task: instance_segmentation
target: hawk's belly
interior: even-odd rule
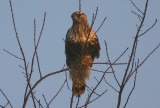
[[[70,70],[70,76],[73,80],[73,78],[82,77],[82,78],[84,81],[88,78],[89,80],[89,76],[91,72],[91,66],[93,62],[93,61],[90,55],[85,55],[79,58],[78,56],[77,59],[73,60],[70,65],[71,69]]]

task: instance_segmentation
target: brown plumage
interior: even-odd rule
[[[72,27],[69,29],[66,36],[65,45],[66,63],[69,68],[70,66],[70,76],[73,82],[72,90],[75,96],[79,96],[83,94],[85,92],[86,80],[87,79],[89,79],[89,76],[91,71],[91,67],[93,63],[94,59],[99,57],[100,46],[98,41],[98,37],[97,36],[93,30],[90,30],[91,28],[88,23],[86,15],[82,12],[78,11],[79,12],[74,12],[71,16],[73,23]],[[88,41],[85,40],[89,39],[88,40]]]

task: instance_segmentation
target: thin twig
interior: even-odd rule
[[[39,59],[38,55],[37,50],[35,49],[37,61],[38,67],[40,78],[42,77],[40,66]],[[36,48],[36,20],[34,18],[34,47]]]
[[[109,90],[105,90],[104,92],[92,100],[87,103],[88,104],[89,104],[93,102],[98,99],[108,91]],[[82,106],[81,106],[77,108],[82,108],[86,106],[86,104],[85,104]]]
[[[130,78],[137,70],[138,69],[142,66],[151,55],[160,47],[160,42],[147,56],[145,58],[137,67],[138,68],[135,68],[128,78],[126,80],[127,82]]]
[[[128,74],[126,80],[127,78],[129,77],[133,70],[135,61],[136,52],[137,50],[136,51],[137,47],[138,40],[135,45],[135,49],[133,50],[135,50],[133,54],[132,61],[131,60],[132,64],[131,62],[131,68],[129,74]],[[126,86],[127,80],[125,82],[124,86],[125,84]]]
[[[2,90],[0,88],[0,91],[3,95],[7,101],[8,103],[6,104],[9,104],[11,108],[13,108],[12,103],[11,105],[10,101]]]
[[[40,100],[38,100],[35,96],[34,94],[34,97],[36,101],[39,105],[39,108],[43,108],[42,103],[41,105]]]
[[[142,20],[139,27],[138,28],[134,41],[132,48],[132,52],[131,52],[127,67],[122,81],[119,93],[118,99],[117,108],[120,108],[122,94],[125,84],[127,75],[130,67],[133,55],[134,55],[135,49],[137,42],[139,34],[145,19],[148,5],[148,2],[149,0],[146,1],[145,10],[144,11]],[[138,10],[142,13],[139,9],[135,6],[137,9]],[[134,2],[133,4],[132,0],[131,1],[131,2],[134,6]]]
[[[88,99],[87,99],[85,104],[85,108],[87,108],[87,106],[92,95],[97,88],[100,84],[101,83],[103,78],[104,78],[105,74],[106,73],[104,73],[101,78],[97,85],[95,87],[91,92],[88,97]],[[108,69],[105,71],[108,71],[109,67]]]
[[[72,94],[70,105],[70,108],[72,108],[74,96],[73,91]]]
[[[1,108],[6,108],[4,106],[0,105]]]
[[[90,35],[92,29],[97,16],[98,10],[98,6],[96,9],[96,14],[94,16],[94,13],[93,13],[91,26],[89,30],[87,38],[83,47],[82,50],[83,52],[83,48],[85,50],[87,44],[89,39]],[[84,52],[85,52],[85,51],[84,50]]]
[[[67,88],[71,91],[72,91],[69,87],[67,75],[67,72],[65,71],[66,80],[67,86]]]
[[[44,100],[46,104],[47,107],[48,105],[48,103],[44,95],[45,94],[42,95]]]
[[[157,50],[160,46],[160,42],[148,55],[140,64],[140,65],[139,64],[135,70],[136,71],[139,67],[144,64],[144,62]]]
[[[99,83],[98,79],[95,77],[93,78]]]
[[[97,30],[96,30],[95,34],[100,30],[107,18],[106,16]]]
[[[132,13],[136,15],[142,19],[142,16],[137,13],[133,11],[131,11]],[[140,21],[141,21],[141,20],[140,19]]]
[[[114,63],[110,64],[109,62],[96,62],[92,64],[100,64],[113,65],[126,65],[128,63],[116,63],[112,64]]]
[[[142,14],[144,14],[135,4],[132,0],[130,0],[134,7]]]
[[[78,108],[78,105],[80,100],[80,96],[78,96],[77,105],[76,103],[76,108]]]
[[[44,14],[43,22],[40,34],[38,40],[37,44],[36,44],[34,53],[32,58],[31,69],[29,79],[30,82],[31,77],[33,72],[34,60],[37,50],[39,44],[42,34],[44,28],[46,16],[46,11]],[[34,39],[37,37],[35,37],[36,33],[35,29],[36,30],[35,28],[37,26],[35,24],[35,20],[34,23]],[[38,68],[39,69],[40,77],[42,77],[40,69],[40,65]],[[26,90],[27,92],[28,88],[29,85],[26,86]],[[39,62],[38,55],[37,56],[37,62]],[[35,39],[34,41],[34,45],[35,43]],[[26,98],[26,93],[25,96]],[[38,64],[39,66],[39,63]],[[30,88],[31,88],[31,87],[30,86]],[[25,103],[25,102],[24,101],[24,103]]]
[[[115,73],[113,72],[107,72],[94,69],[90,69],[93,71],[103,73]]]
[[[132,95],[133,92],[135,88],[136,83],[136,79],[138,70],[137,69],[135,75],[134,80],[134,84],[127,98],[127,102],[126,100],[125,104],[123,108],[126,108],[126,104],[127,105],[131,95]],[[138,61],[137,66],[134,67],[137,67],[138,66],[139,60]],[[136,64],[135,63],[135,65],[136,65]]]
[[[90,39],[91,40],[101,28],[106,20],[107,17],[105,17],[98,29],[96,31],[92,36]],[[98,7],[97,6],[97,8],[98,8]],[[97,14],[97,13],[96,12],[96,14]]]
[[[52,98],[47,106],[47,108],[49,108],[49,106],[52,102],[58,95],[64,86],[66,82],[66,79],[63,84],[54,97]]]
[[[106,73],[104,73],[101,78],[99,82],[91,92],[89,95],[85,105],[85,108],[86,108],[88,104],[91,97],[95,91],[102,81]],[[112,63],[114,64],[127,52],[128,48]],[[107,72],[111,67],[110,65],[106,70],[105,72]]]
[[[7,102],[5,106],[3,107],[6,108],[7,107],[9,103]]]
[[[39,35],[38,41],[35,47],[35,49],[32,59],[31,67],[31,71],[30,74],[31,74],[29,78],[30,81],[32,74],[33,70],[32,72],[34,63],[34,58],[36,54],[39,43],[43,32],[46,18],[46,11],[44,14],[43,22],[40,34]]]
[[[81,0],[79,0],[79,11],[81,11]]]
[[[23,104],[23,108],[25,108],[26,104],[28,101],[28,99],[31,93],[35,88],[38,84],[39,86],[40,81],[41,82],[48,77],[53,75],[56,74],[61,73],[65,71],[69,70],[69,68],[65,68],[67,69],[64,69],[54,72],[48,74],[44,76],[35,83],[32,87],[27,94],[27,95]]]
[[[104,41],[105,43],[106,48],[106,52],[107,58],[110,64],[111,70],[112,68],[114,78],[116,81],[119,87],[120,87],[120,84],[116,76],[113,68],[111,64],[111,62],[109,56],[108,49],[106,41]]]
[[[27,83],[30,89],[31,89],[30,81],[28,77],[28,73],[27,64],[24,52],[20,42],[18,34],[16,29],[16,25],[15,21],[14,16],[12,5],[12,4],[11,0],[9,0],[12,17],[12,20],[14,28],[14,29],[16,36],[17,41],[22,55],[24,63],[25,71],[26,75]],[[34,96],[32,95],[34,95],[31,91],[31,95],[34,105],[35,108],[36,108],[35,99],[34,101]]]
[[[88,89],[89,94],[91,90],[91,93],[93,91],[87,84],[86,86]],[[99,96],[99,94],[94,91],[94,95],[95,94]],[[89,92],[89,90],[90,90],[90,91]]]
[[[150,28],[149,28],[144,32],[138,36],[138,37],[142,36],[149,31],[156,25],[157,21],[157,18],[155,21]]]
[[[147,0],[145,8],[144,13],[142,20],[142,22],[141,22],[136,34],[136,36],[133,44],[132,51],[130,55],[131,55],[129,60],[128,63],[125,73],[124,78],[123,76],[122,86],[124,84],[128,71],[130,66],[133,55],[135,51],[135,46],[137,42],[139,33],[144,22],[145,17],[146,15],[148,4],[148,0]]]
[[[21,60],[25,60],[24,59],[17,56],[11,53],[5,49],[3,49],[4,51],[16,58]]]
[[[108,86],[109,85],[113,90],[115,90],[118,94],[119,92],[117,89],[107,82],[106,78],[104,76],[104,80]]]

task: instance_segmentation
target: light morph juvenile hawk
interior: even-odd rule
[[[95,33],[91,28],[88,23],[86,15],[83,12],[79,11],[78,12],[74,12],[71,16],[73,23],[72,27],[69,29],[66,36],[65,45],[66,63],[67,65],[70,69],[70,76],[73,82],[72,91],[75,96],[79,96],[83,94],[85,90],[86,83],[86,79],[89,79],[90,71],[91,73],[91,68],[93,64],[94,58],[98,58],[99,56],[100,46],[99,44],[97,35]]]

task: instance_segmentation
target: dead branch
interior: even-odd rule
[[[4,51],[16,58],[21,59],[19,60],[24,60],[24,59],[13,54],[5,49],[3,49]]]
[[[95,34],[100,30],[107,18],[106,16],[97,30],[96,30]]]
[[[156,25],[157,21],[157,18],[155,21],[150,28],[149,28],[141,34],[140,33],[139,37],[142,36],[149,31]]]
[[[79,0],[79,11],[81,11],[81,0]]]
[[[42,95],[44,100],[46,104],[47,107],[48,105],[48,103],[44,95],[45,94]]]
[[[83,50],[81,51],[86,50],[86,46],[88,42],[90,35],[92,29],[96,19],[98,11],[98,6],[96,9],[96,13],[95,14],[93,13],[91,26],[89,30],[89,32],[86,40],[82,49]]]
[[[107,58],[110,64],[111,70],[112,68],[113,75],[119,87],[120,87],[120,84],[114,72],[114,70],[111,64],[111,63],[108,51],[106,40],[105,42],[104,40],[106,48],[106,52]]]
[[[70,105],[70,108],[72,108],[74,96],[73,91],[72,94]]]
[[[95,91],[102,81],[106,73],[111,67],[112,66],[109,66],[104,73],[99,81],[99,82],[94,88],[89,95],[87,101],[86,99],[85,108],[86,108],[88,104],[91,97]],[[112,63],[114,64],[125,54],[128,49],[128,48]]]
[[[143,16],[140,24],[137,31],[134,41],[132,48],[132,49],[128,63],[125,73],[123,77],[123,78],[120,88],[118,99],[117,108],[120,108],[121,103],[121,99],[124,87],[125,87],[128,74],[130,66],[131,66],[131,69],[130,74],[132,72],[133,66],[134,63],[136,50],[138,41],[139,34],[143,25],[145,19],[148,6],[148,2],[149,0],[146,1],[146,3],[145,7],[144,12],[140,11],[140,9],[138,8],[137,7],[132,1],[132,0],[131,1],[131,2],[137,9],[139,11],[143,14]],[[136,86],[133,86],[133,90],[134,88]],[[132,93],[133,92],[129,93],[132,94]],[[126,104],[128,103],[127,101]],[[130,97],[129,95],[128,97]]]
[[[40,99],[38,100],[35,96],[34,94],[34,97],[39,106],[39,108],[43,108],[42,103],[41,105]]]
[[[36,56],[38,67],[40,78],[42,77],[42,73],[41,72],[39,60],[38,54],[36,48],[36,19],[34,19],[34,44]]]
[[[106,89],[102,94],[96,93],[96,89],[98,88],[102,81],[103,80],[104,80],[106,84],[110,86],[112,89],[118,93],[118,99],[117,108],[120,108],[121,104],[121,100],[123,91],[127,83],[134,74],[134,81],[133,86],[127,97],[124,107],[125,108],[128,103],[131,96],[134,90],[136,85],[136,81],[138,70],[154,52],[160,47],[160,43],[154,48],[152,52],[149,53],[141,63],[137,62],[135,62],[136,51],[138,42],[138,38],[142,36],[152,29],[156,24],[157,22],[157,18],[155,21],[152,25],[152,26],[140,34],[142,28],[145,20],[149,0],[146,0],[146,2],[144,12],[141,11],[132,0],[130,0],[133,5],[140,13],[141,14],[135,13],[137,12],[131,11],[131,12],[138,16],[139,20],[140,20],[140,24],[138,27],[134,40],[132,47],[131,53],[129,59],[127,63],[117,63],[118,60],[125,54],[128,49],[128,48],[112,63],[110,59],[106,41],[105,40],[106,53],[108,61],[109,62],[104,62],[92,63],[94,64],[98,64],[103,65],[101,64],[109,65],[109,66],[105,71],[101,71],[96,69],[90,69],[93,71],[99,72],[103,73],[99,81],[96,77],[94,77],[97,82],[97,83],[93,89],[86,85],[87,89],[89,93],[88,97],[84,105],[78,107],[80,102],[80,98],[79,96],[76,104],[76,108],[80,108],[84,107],[87,108],[88,105],[98,99],[108,91]],[[24,66],[19,65],[19,66],[26,71],[24,73],[26,80],[27,83],[25,91],[24,98],[23,108],[25,108],[30,96],[31,96],[32,101],[35,108],[38,107],[35,105],[39,105],[39,108],[43,108],[42,103],[41,105],[40,99],[38,100],[34,94],[33,91],[40,83],[41,82],[48,77],[59,73],[65,72],[66,78],[63,83],[61,87],[51,100],[48,103],[47,101],[44,95],[43,94],[43,98],[46,104],[47,108],[49,108],[49,106],[61,91],[65,84],[66,83],[69,90],[70,90],[68,85],[67,76],[67,72],[65,71],[69,70],[69,68],[58,70],[60,71],[53,72],[46,75],[42,76],[39,59],[37,50],[41,39],[44,28],[46,17],[46,11],[44,14],[43,22],[42,26],[37,42],[36,41],[36,21],[34,18],[34,50],[31,63],[31,68],[30,73],[28,70],[29,62],[27,62],[25,54],[20,41],[16,26],[12,4],[11,0],[9,0],[14,30],[19,47],[19,48],[21,52],[22,58],[15,55],[4,49],[3,50],[12,56],[18,59],[23,60],[24,64]],[[124,74],[121,84],[119,82],[113,68],[113,65],[127,65]],[[40,79],[33,84],[32,86],[31,81],[32,74],[34,71],[35,57],[37,62]],[[109,83],[107,81],[105,78],[106,73],[111,73],[112,73],[117,84],[120,90],[118,90],[113,86]],[[94,13],[93,13],[91,26],[89,31],[88,36],[85,42],[85,44],[83,48],[86,48],[87,43],[89,40],[90,33],[92,29],[96,19],[98,12],[98,6],[94,15]],[[4,107],[5,108],[8,104],[12,108],[13,108],[10,102],[7,97],[0,88],[1,92],[7,101],[6,105],[4,106],[0,105],[0,107]],[[106,20],[107,17],[105,17],[101,24],[96,31],[95,34],[99,31]],[[72,95],[70,103],[70,108],[73,108],[74,95],[72,92]],[[79,11],[81,11],[81,0],[79,0]],[[91,98],[93,94],[97,97],[93,99]],[[108,71],[109,69],[113,70],[109,72]]]
[[[31,71],[30,74],[31,74],[29,78],[30,81],[32,74],[33,70],[32,72],[33,68],[34,60],[37,50],[41,37],[43,32],[46,18],[46,11],[44,14],[43,22],[40,34],[39,35],[38,41],[35,47],[35,49],[32,59],[31,67]],[[36,61],[39,62],[39,61],[40,60]],[[34,29],[35,29],[35,28],[34,27]],[[35,34],[35,33],[34,32],[34,34]],[[39,64],[39,63],[38,62],[38,64]]]
[[[80,97],[78,97],[77,104],[76,103],[76,108],[78,108],[79,100],[80,102]]]
[[[90,69],[93,71],[103,73],[115,73],[113,72],[108,72],[102,71],[95,69]]]
[[[13,108],[12,103],[11,105],[10,101],[2,90],[1,88],[0,91],[3,95],[7,101],[7,104],[5,105],[9,104],[11,108]],[[3,107],[3,106],[2,105],[2,107]],[[5,107],[4,106],[4,108],[5,108]]]
[[[132,0],[130,0],[134,7],[142,14],[144,14],[135,4]]]
[[[108,86],[109,85],[113,90],[115,90],[118,94],[119,92],[117,89],[107,82],[106,78],[104,76],[104,80]]]
[[[138,70],[137,69],[135,75],[134,80],[134,84],[127,98],[127,99],[123,108],[126,108],[126,104],[127,105],[131,95],[132,95],[133,92],[135,88],[137,75]],[[135,67],[137,67],[139,63],[139,59],[138,61],[137,66],[135,62]]]
[[[16,36],[17,41],[22,55],[24,63],[25,71],[26,75],[27,83],[30,89],[31,89],[31,86],[30,81],[28,76],[28,72],[26,59],[23,49],[20,42],[19,37],[17,32],[16,27],[14,16],[12,5],[12,4],[11,0],[9,0],[10,4],[11,14],[12,14],[12,18],[14,29]],[[35,95],[31,92],[32,99],[35,107],[36,108],[35,99],[34,101],[34,96],[32,95]]]
[[[92,103],[93,102],[98,99],[108,91],[106,89],[104,92],[92,100],[87,103],[88,104]],[[86,105],[87,104],[84,105],[77,108],[83,108],[83,107],[87,108],[85,107]]]
[[[27,94],[24,100],[23,107],[24,108],[25,108],[26,104],[28,101],[28,99],[31,93],[36,87],[36,86],[40,84],[40,82],[41,82],[48,77],[56,74],[61,73],[65,71],[69,70],[69,68],[65,68],[67,69],[64,69],[54,72],[48,74],[39,79],[32,87]]]
[[[128,76],[125,83],[126,84],[133,74],[141,67],[152,54],[160,47],[160,42],[150,53],[146,56],[144,60],[140,63],[139,64],[132,72],[129,76],[128,74]]]
[[[109,65],[111,64],[108,62],[96,62],[92,64],[104,64]],[[128,63],[117,63],[113,64],[113,62],[111,65],[126,65]],[[127,48],[127,50],[128,50],[128,49]]]

